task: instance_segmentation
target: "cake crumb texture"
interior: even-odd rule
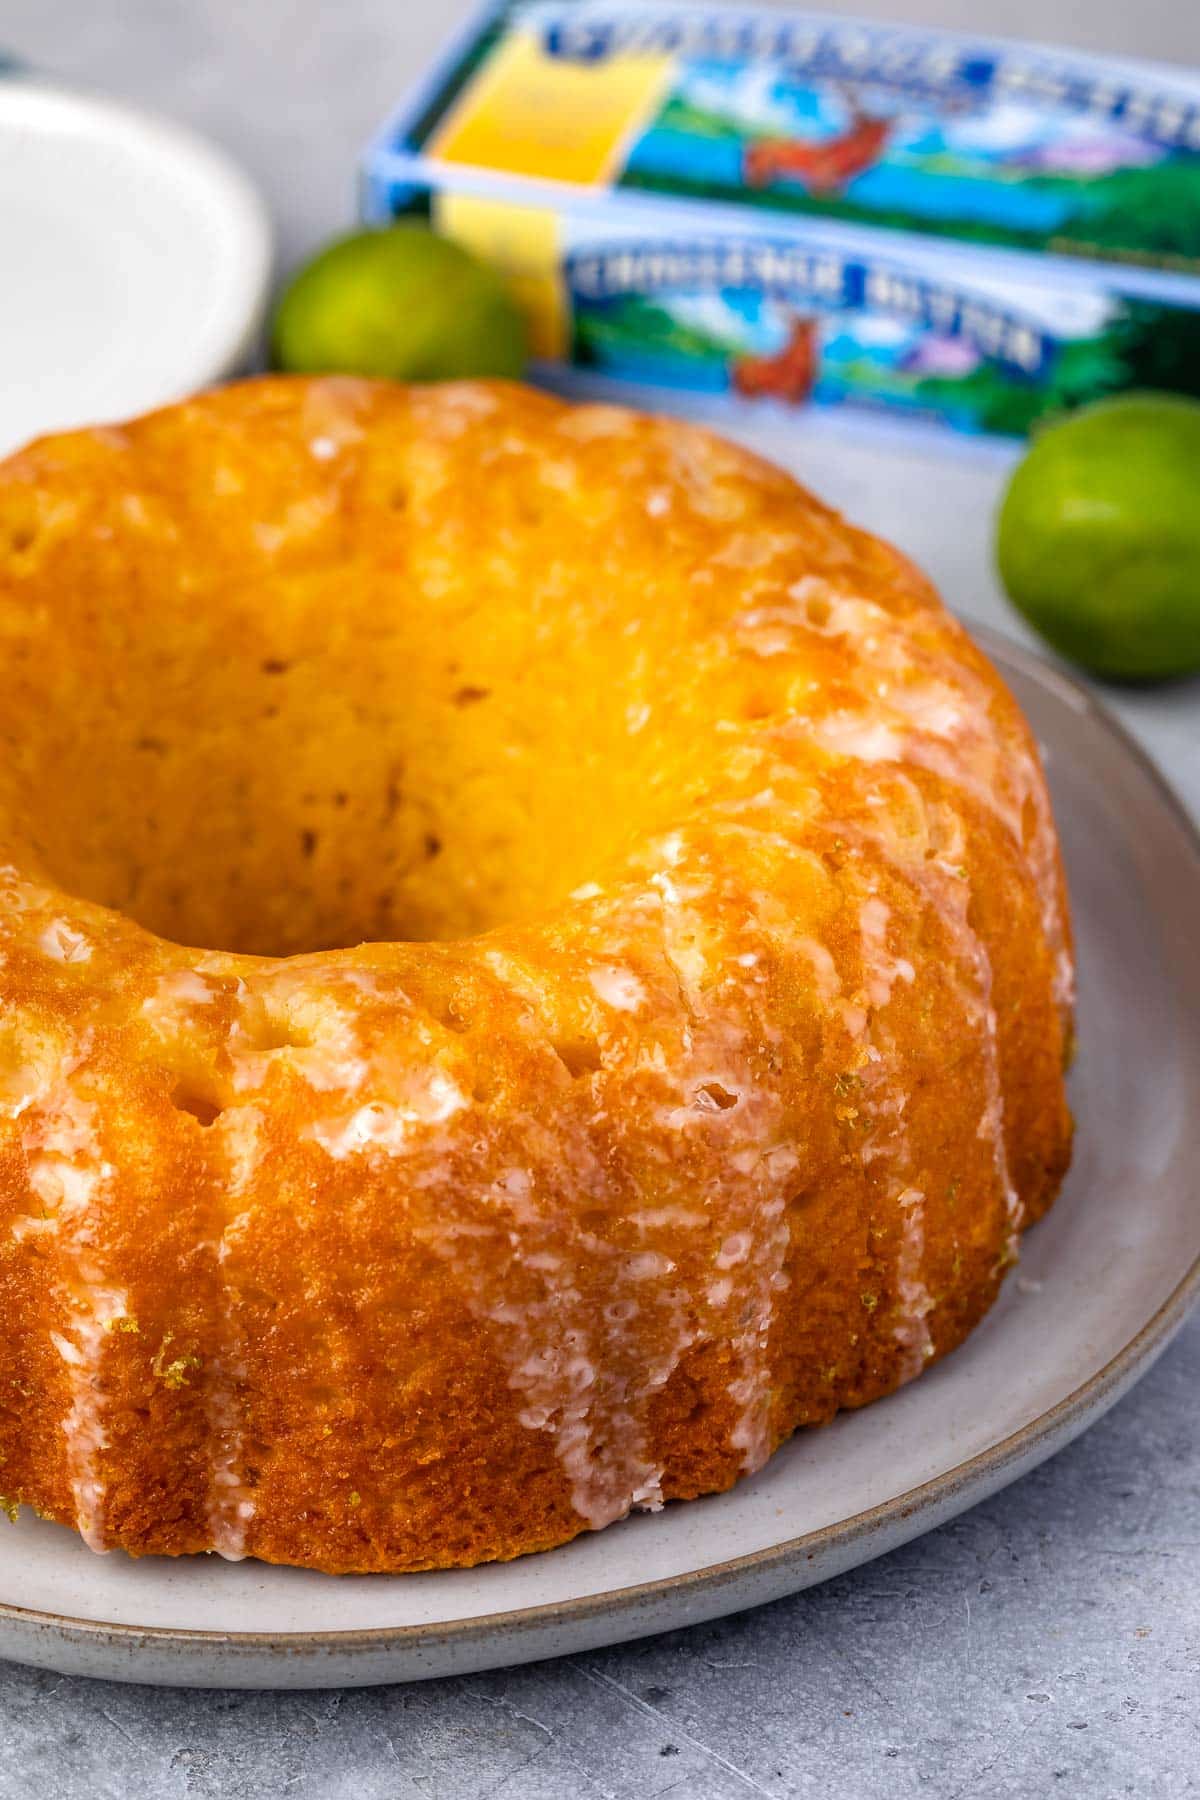
[[[992,1302],[1025,1228],[1049,1206],[1070,1158],[1071,937],[1056,836],[1037,750],[1013,698],[916,569],[770,466],[699,428],[606,406],[575,407],[518,386],[266,378],[231,386],[130,423],[38,441],[0,468],[0,1492],[78,1530],[95,1549],[256,1557],[333,1571],[412,1570],[511,1557],[737,1481],[795,1431],[887,1394],[961,1342]]]

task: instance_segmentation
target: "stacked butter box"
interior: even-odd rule
[[[1041,47],[766,9],[717,9],[633,0],[512,0],[489,7],[366,151],[362,208],[371,222],[417,213],[505,269],[528,314],[535,356],[551,381],[591,375],[651,398],[656,391],[760,406],[849,408],[966,433],[1022,436],[1043,416],[1134,386],[1200,392],[1200,78],[1186,71],[1092,58]]]

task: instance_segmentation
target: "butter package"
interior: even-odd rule
[[[712,10],[657,0],[511,0],[489,8],[367,151],[363,213],[374,222],[416,211],[505,269],[529,316],[535,353],[553,379],[581,373],[632,387],[743,402],[851,407],[971,432],[1021,436],[1042,416],[1132,386],[1200,392],[1200,79],[1184,73],[935,33],[764,10]]]

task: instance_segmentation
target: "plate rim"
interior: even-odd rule
[[[586,1595],[445,1621],[326,1630],[246,1631],[136,1624],[83,1618],[0,1602],[0,1624],[22,1633],[52,1631],[74,1644],[136,1649],[228,1650],[251,1653],[355,1652],[452,1644],[466,1645],[501,1632],[534,1634],[549,1627],[628,1615],[649,1599],[717,1589],[750,1574],[765,1574],[841,1549],[892,1521],[903,1521],[958,1500],[964,1507],[996,1490],[987,1483],[1017,1461],[1035,1463],[1071,1438],[1122,1396],[1167,1347],[1200,1297],[1200,1250],[1177,1283],[1133,1336],[1100,1368],[1059,1401],[1005,1437],[900,1494],[846,1518],[774,1544],[696,1569]],[[1102,701],[1072,675],[992,627],[970,620],[965,628],[1005,673],[1007,666],[1044,687],[1109,734],[1146,779],[1180,830],[1200,885],[1200,827],[1148,752]]]
[[[213,384],[240,367],[250,353],[266,316],[276,257],[276,238],[271,216],[260,188],[238,159],[224,145],[185,121],[84,84],[77,85],[24,64],[0,72],[0,114],[21,129],[34,132],[69,118],[86,133],[121,136],[146,159],[168,158],[189,184],[201,183],[215,202],[214,215],[222,215],[220,238],[229,275],[221,316],[201,345],[204,354],[198,357],[191,343],[181,343],[170,397],[180,397]],[[53,426],[25,441],[59,433]]]

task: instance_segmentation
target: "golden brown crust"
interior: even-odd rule
[[[960,1342],[991,1303],[1020,1233],[1053,1199],[1070,1153],[1062,1074],[1070,1010],[1070,946],[1061,870],[1037,751],[1010,695],[916,570],[759,460],[695,428],[485,383],[409,390],[368,382],[262,380],[226,389],[121,428],[45,440],[0,468],[0,1308],[0,1491],[132,1554],[216,1550],[337,1571],[434,1567],[523,1554],[646,1506],[727,1487],[795,1429],[883,1395]]]

